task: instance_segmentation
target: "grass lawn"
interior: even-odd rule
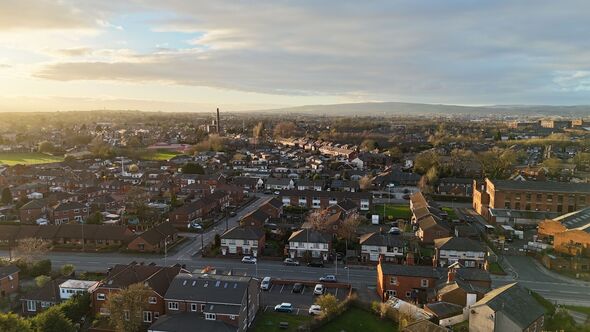
[[[492,263],[490,263],[489,268],[489,272],[492,274],[503,275],[507,274],[505,272],[500,265],[496,262]]]
[[[570,310],[586,314],[586,315],[590,316],[590,307],[578,306],[569,305],[565,305],[564,307]]]
[[[256,319],[255,325],[253,329],[254,332],[262,332],[285,331],[297,331],[299,326],[306,323],[310,321],[311,317],[307,315],[299,315],[283,313],[279,313],[272,311],[268,311],[258,315]],[[279,329],[279,322],[289,322],[289,329]]]
[[[397,324],[390,320],[382,320],[373,314],[361,309],[355,308],[350,308],[350,309],[324,326],[320,330],[323,332],[339,332],[343,331],[348,332],[393,332],[397,331]]]
[[[168,160],[174,157],[175,156],[181,154],[178,152],[166,150],[147,150],[143,156],[142,155],[142,159],[159,161]]]
[[[450,207],[443,207],[442,210],[446,212],[451,220],[456,219],[458,219],[457,215],[454,209]]]
[[[0,164],[7,164],[11,166],[19,164],[23,164],[27,165],[34,164],[40,164],[47,163],[60,162],[64,160],[64,158],[60,156],[52,156],[37,152],[0,152]]]
[[[409,205],[403,205],[385,204],[385,212],[386,216],[390,219],[410,219],[412,215]],[[384,209],[384,205],[376,205],[373,210],[373,214],[383,215]]]

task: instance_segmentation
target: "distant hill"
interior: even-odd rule
[[[590,115],[590,105],[562,106],[536,105],[503,105],[481,106],[468,106],[433,104],[407,103],[398,102],[371,102],[367,103],[354,103],[323,105],[312,105],[274,109],[260,110],[256,112],[281,112],[303,114],[309,113],[317,115],[321,115],[334,116],[338,115],[345,116],[373,116],[396,115],[487,115],[491,114],[518,115],[537,115],[548,116],[552,115],[567,116],[579,116],[586,117]]]

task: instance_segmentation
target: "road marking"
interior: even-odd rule
[[[285,285],[284,284],[281,288],[280,293],[282,293],[284,289]]]
[[[336,288],[335,295],[336,298],[338,294],[338,290],[340,289]]]

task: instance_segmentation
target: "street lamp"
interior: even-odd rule
[[[166,235],[165,242],[165,250],[164,265],[167,266],[167,247],[168,239],[170,236],[169,234],[167,237]]]
[[[347,272],[347,281],[350,285],[350,270],[348,266],[345,266],[344,268]]]

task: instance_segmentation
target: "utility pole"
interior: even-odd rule
[[[170,236],[169,234],[165,239],[165,250],[164,265],[167,266],[167,245],[168,239]]]

